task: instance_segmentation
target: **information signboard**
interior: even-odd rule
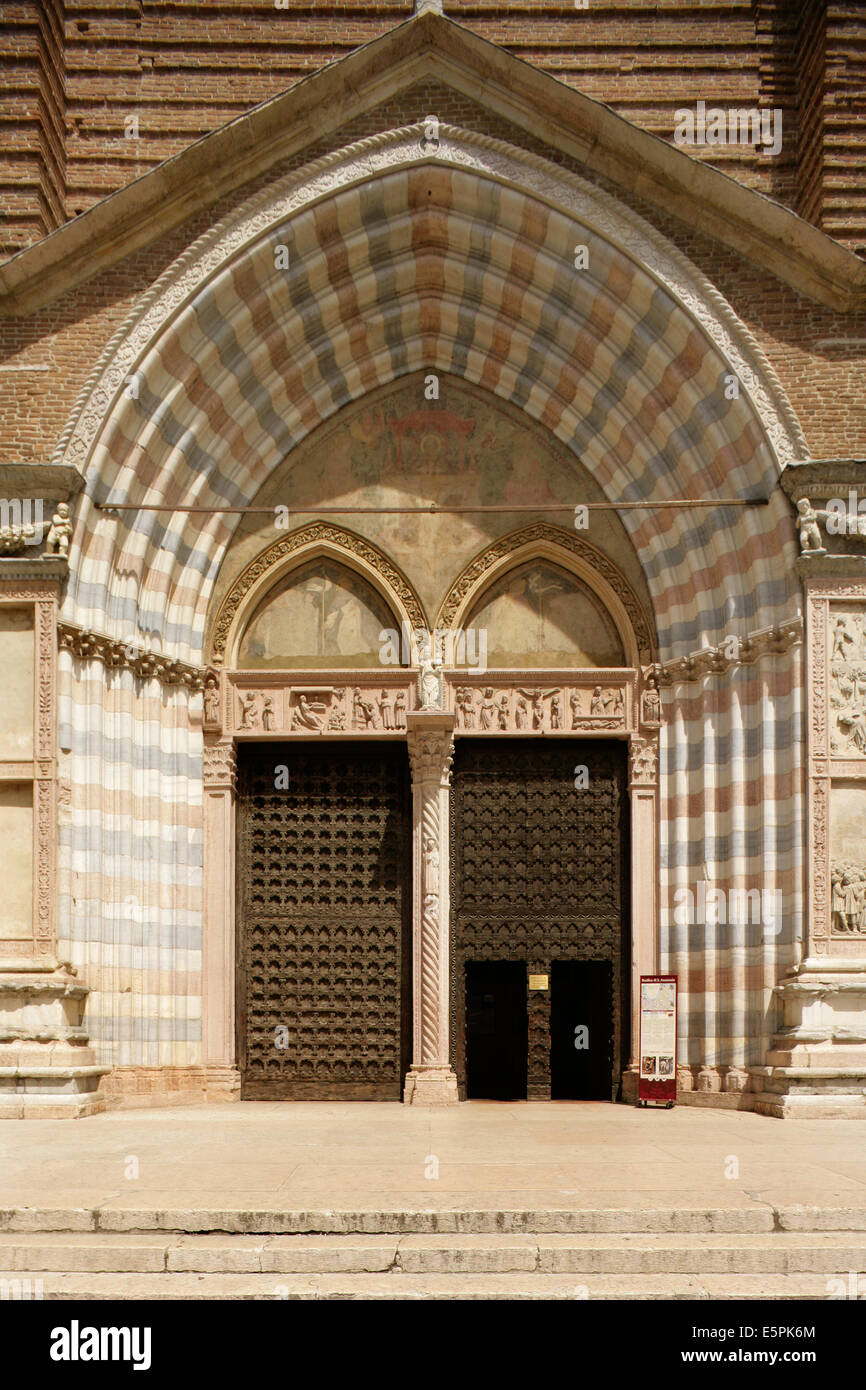
[[[640,1021],[639,1104],[672,1106],[676,1099],[677,997],[677,975],[645,975],[640,978]]]

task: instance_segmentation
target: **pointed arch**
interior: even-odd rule
[[[545,559],[577,576],[596,596],[614,623],[626,654],[626,664],[636,668],[654,662],[656,645],[653,627],[632,587],[610,559],[583,538],[548,523],[538,523],[501,537],[475,557],[456,580],[443,601],[436,619],[436,626],[445,630],[459,629],[492,586],[505,574],[533,560]]]
[[[328,557],[363,577],[384,601],[393,614],[397,628],[407,623],[411,628],[427,628],[427,618],[424,606],[409,580],[381,549],[362,536],[336,525],[314,522],[296,529],[271,544],[241,571],[220,604],[210,626],[208,641],[209,663],[215,667],[235,665],[239,641],[250,619],[266,595],[290,572],[318,558]]]

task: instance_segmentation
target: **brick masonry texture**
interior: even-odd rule
[[[414,6],[393,0],[372,4],[351,0],[339,5],[274,1],[110,0],[103,4],[74,0],[5,0],[0,19],[0,209],[0,254],[7,255],[34,241],[209,132],[410,17]],[[657,135],[672,140],[676,109],[701,101],[726,107],[781,108],[784,145],[778,158],[753,149],[706,147],[695,152],[743,183],[786,203],[851,247],[866,241],[866,21],[861,3],[831,4],[824,0],[734,0],[731,4],[592,0],[585,11],[572,4],[444,1],[444,14]]]
[[[0,420],[6,457],[24,462],[49,459],[80,390],[105,345],[158,275],[199,235],[264,184],[334,148],[380,131],[411,123],[432,111],[445,121],[523,146],[588,178],[585,168],[464,98],[435,83],[425,82],[342,128],[338,139],[311,147],[292,160],[285,161],[110,270],[26,318],[0,320],[0,357],[17,365],[46,365],[50,373],[17,373],[6,381],[0,404]],[[625,200],[683,250],[715,284],[756,337],[778,375],[803,426],[812,456],[866,457],[866,350],[850,340],[866,340],[866,315],[842,315],[805,298],[729,250],[635,197]],[[622,193],[601,178],[591,180],[620,198]]]

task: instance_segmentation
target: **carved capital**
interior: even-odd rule
[[[237,765],[235,748],[233,742],[215,742],[206,740],[203,749],[203,775],[205,786],[212,788],[221,787],[235,791]]]
[[[407,715],[408,729],[407,741],[413,784],[432,781],[440,785],[449,785],[454,749],[453,726],[453,716],[440,714],[427,715],[422,712],[414,712]]]

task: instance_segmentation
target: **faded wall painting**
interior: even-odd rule
[[[443,373],[439,378],[439,399],[425,399],[425,374],[417,373],[346,407],[285,457],[251,501],[265,509],[287,507],[292,530],[328,512],[328,521],[372,541],[405,573],[432,621],[451,586],[464,569],[491,541],[543,519],[573,538],[575,504],[603,502],[605,495],[594,475],[547,432],[493,396]],[[620,567],[649,612],[653,606],[628,532],[615,512],[596,508],[582,537]],[[211,611],[215,613],[235,578],[278,536],[272,519],[250,514],[241,519],[218,578]]]
[[[602,605],[586,586],[562,569],[544,562],[531,562],[507,574],[486,593],[466,624],[467,628],[487,632],[487,665],[502,667],[537,666],[617,667],[626,665],[624,650],[614,624]]]
[[[322,560],[296,569],[265,596],[249,622],[240,644],[238,662],[240,669],[299,669],[307,667],[366,667],[379,665],[380,631],[398,626],[383,600],[360,576],[339,564]]]

